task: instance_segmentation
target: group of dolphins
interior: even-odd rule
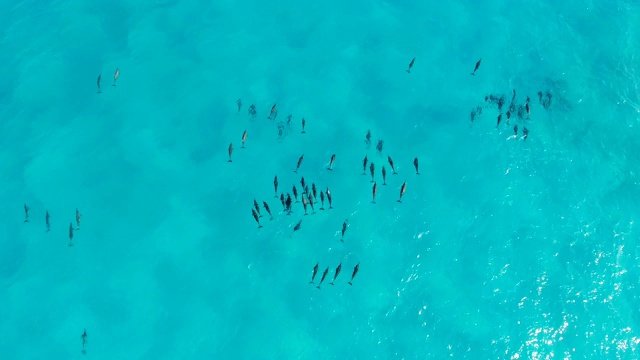
[[[112,87],[116,87],[116,82],[120,74],[119,69],[116,69],[114,74]],[[99,75],[97,78],[97,93],[100,94],[102,93],[101,88],[101,74],[99,74]]]
[[[522,120],[526,112],[526,119],[529,119],[530,111],[530,100],[527,96],[525,104],[517,105],[516,100],[516,90],[513,90],[513,95],[506,116],[507,125],[512,115]],[[301,182],[303,193],[301,197],[304,210],[304,215],[308,215],[306,206],[310,206],[315,214],[314,202],[317,204],[317,190],[315,182],[310,190],[302,176]],[[492,95],[485,96],[485,102],[491,105],[496,105],[499,111],[497,119],[497,126],[501,124],[505,95]],[[375,166],[366,155],[363,161],[363,174],[365,176],[368,164],[373,186],[371,203],[375,204],[377,189],[377,183],[374,178],[375,172]],[[73,246],[74,231],[80,229],[81,213],[76,208],[76,228],[71,222],[69,228],[69,246]],[[540,104],[548,111],[551,104],[552,98],[551,93],[539,91],[538,95]],[[287,215],[291,214],[292,199],[289,193],[285,196],[281,192],[280,200]],[[332,197],[328,187],[325,191],[320,191],[319,196],[321,203],[320,210],[324,210],[325,193],[329,206],[332,210]],[[261,218],[259,203],[254,198],[254,206],[252,210],[252,215],[260,228],[262,228],[259,218]],[[472,123],[482,112],[482,107],[478,106],[471,111],[470,118]],[[275,120],[278,114],[277,104],[273,104],[267,119]],[[315,284],[315,280],[319,270],[319,262],[313,268],[310,284]],[[348,284],[352,285],[353,281],[359,270],[359,261],[354,267]],[[342,265],[341,263],[336,267],[331,284],[332,286],[341,272]],[[323,271],[320,281],[317,286],[318,290],[328,275],[330,268],[328,267]],[[255,119],[257,115],[256,107],[253,103],[248,110],[249,116]],[[82,335],[82,353],[86,354],[85,347],[87,340],[86,328]],[[46,232],[50,232],[50,215],[46,210],[45,218]],[[332,154],[327,170],[332,171],[337,155]],[[386,157],[393,174],[397,174],[392,157]],[[401,187],[398,202],[401,202],[406,189],[406,180]],[[29,223],[29,206],[24,203],[25,223]],[[274,219],[268,203],[264,200],[263,207],[272,219]],[[346,219],[342,226],[342,235],[340,241],[344,243],[343,239],[348,226]],[[232,162],[233,142],[228,147],[228,162]],[[284,122],[278,122],[278,134],[282,137],[284,130]],[[474,69],[470,74],[475,75],[481,65],[482,59],[476,62]],[[364,138],[368,148],[371,143],[371,134],[369,130]],[[386,185],[386,168],[382,166],[381,173],[383,181],[382,185]],[[294,173],[297,173],[304,159],[304,154],[298,160]],[[415,63],[415,56],[410,62],[405,72],[410,73]],[[242,134],[241,142],[244,149],[248,134],[246,130]],[[413,161],[416,174],[419,175],[419,164],[417,156]],[[101,94],[101,73],[97,79],[97,93]],[[115,87],[120,71],[116,68],[112,86]],[[278,180],[277,175],[274,179],[274,187],[277,199],[278,195]],[[383,141],[379,140],[376,146],[378,153],[382,153]],[[302,134],[306,133],[306,120],[302,117]],[[297,203],[299,202],[297,189],[294,184],[293,193]],[[239,114],[243,104],[239,98],[236,103]],[[523,127],[523,139],[526,140],[528,136],[528,129]],[[294,233],[300,229],[302,219],[293,228]],[[286,126],[291,127],[292,115],[288,115]],[[514,127],[514,138],[518,133],[517,123]]]
[[[520,120],[529,120],[531,112],[530,102],[530,98],[527,96],[524,104],[517,104],[516,99],[516,90],[514,89],[510,104],[507,110],[504,114],[506,117],[506,123],[508,126],[512,116]],[[499,112],[497,119],[496,128],[498,128],[503,118],[503,107],[505,104],[505,95],[498,95],[492,94],[485,96],[485,102],[491,105],[496,105]],[[540,91],[537,93],[540,103],[545,110],[549,111],[552,101],[552,95],[548,90],[544,92]],[[480,105],[471,110],[470,117],[472,124],[477,117],[482,114],[482,107]],[[523,125],[522,134],[522,140],[526,141],[530,132],[527,127]],[[470,74],[474,76],[481,65],[482,59],[479,59],[476,63],[474,69]],[[517,138],[519,130],[518,124],[515,124],[513,128],[514,134],[510,138]],[[410,61],[407,71],[409,74],[415,63],[416,57]]]
[[[72,222],[70,223],[68,233],[69,241],[68,246],[73,246],[74,231],[80,230],[80,224],[82,215],[76,207],[75,213],[76,225],[75,229]],[[45,213],[45,220],[46,232],[50,232],[50,215],[47,209]],[[25,216],[24,223],[29,223],[29,216],[30,208],[25,202],[24,206],[24,210]]]
[[[506,113],[507,125],[512,115],[522,120],[525,113],[528,120],[530,113],[530,100],[527,96],[525,103],[519,105],[515,102],[517,90],[513,90],[513,95],[508,109]],[[317,204],[317,187],[313,183],[311,191],[302,176],[301,182],[303,193],[301,197],[306,216],[308,205],[315,214],[314,202]],[[497,126],[501,124],[505,95],[492,95],[485,96],[485,102],[492,105],[496,105],[499,111],[497,119]],[[363,161],[363,174],[365,176],[368,164],[373,186],[371,203],[375,204],[377,189],[377,183],[374,178],[375,172],[375,166],[366,155]],[[76,228],[71,222],[69,228],[69,246],[73,246],[74,230],[80,230],[81,213],[76,208]],[[551,93],[539,91],[538,95],[540,104],[548,111],[551,104],[552,98]],[[292,199],[289,193],[285,196],[281,192],[280,200],[287,215],[291,214]],[[333,209],[331,191],[327,187],[326,191],[320,191],[319,195],[321,202],[320,210],[324,210],[325,193],[329,204],[329,209]],[[261,218],[259,203],[254,198],[254,206],[252,210],[252,215],[260,228],[262,228],[259,218]],[[470,119],[473,123],[477,116],[482,114],[482,107],[478,106],[471,111]],[[267,119],[275,120],[278,114],[277,104],[273,104]],[[315,280],[319,270],[319,262],[313,268],[310,284],[315,284]],[[352,285],[353,281],[359,270],[359,261],[354,267],[348,284]],[[336,267],[331,284],[332,286],[341,272],[342,265],[341,263]],[[320,281],[317,286],[318,290],[328,275],[330,268],[328,267],[323,271]],[[253,103],[248,110],[249,115],[254,119],[258,113]],[[46,232],[50,232],[50,215],[46,210],[45,218]],[[406,180],[401,186],[398,201],[400,203],[406,190]],[[332,154],[327,170],[332,171],[337,155]],[[386,157],[393,174],[397,174],[392,157]],[[25,219],[24,223],[29,223],[29,206],[24,204]],[[228,162],[232,162],[233,142],[228,146]],[[116,87],[116,82],[120,74],[119,68],[115,70],[112,86]],[[371,143],[371,134],[369,130],[364,138],[368,148]],[[419,175],[419,162],[417,156],[413,161],[416,174]],[[386,169],[383,165],[381,170],[383,185],[386,185]],[[304,154],[298,160],[294,173],[297,173],[304,159]],[[87,333],[85,329],[82,335],[83,355],[87,337]],[[415,63],[416,58],[412,58],[406,71],[409,74]],[[263,206],[269,216],[273,219],[268,203],[264,201]],[[342,243],[347,227],[347,219],[342,226],[342,236],[340,240]],[[482,58],[476,62],[472,75],[475,75],[481,64]],[[278,126],[279,137],[283,135],[284,123],[280,122]],[[376,147],[378,153],[382,153],[383,141],[379,140]],[[245,129],[241,139],[243,149],[247,138],[247,132]],[[98,94],[101,94],[101,73],[97,79]],[[277,199],[278,189],[278,180],[277,175],[274,179],[274,187]],[[302,117],[302,134],[306,133],[306,120]],[[297,189],[294,184],[293,191],[296,202],[299,202]],[[523,127],[523,139],[526,140],[528,136],[528,129]],[[236,102],[239,113],[243,104],[240,98]],[[302,219],[293,228],[294,233],[300,229]],[[287,117],[287,125],[291,127],[292,115]],[[517,123],[514,127],[514,138],[518,133]]]
[[[302,189],[301,200],[304,210],[304,215],[308,215],[307,209],[309,205],[315,214],[314,204],[318,204],[318,194],[315,182],[309,190],[303,176],[301,182]],[[365,175],[368,167],[373,185],[372,190],[372,204],[376,204],[376,197],[378,189],[377,181],[375,181],[375,164],[369,160],[366,154],[363,160],[363,175]],[[279,198],[284,210],[288,216],[292,213],[292,206],[293,200],[291,194],[280,193]],[[254,198],[251,213],[259,228],[263,227],[260,221],[261,216],[259,202]],[[320,210],[324,210],[325,193],[329,204],[329,209],[332,209],[332,200],[330,191],[327,187],[326,191],[320,191],[319,196],[321,203]],[[274,121],[278,115],[278,106],[274,103],[267,118]],[[257,115],[255,104],[251,104],[248,110],[249,116],[254,120]],[[407,183],[405,180],[401,187],[397,202],[402,202],[402,198],[406,190]],[[341,262],[335,269],[333,280],[329,283],[333,285],[341,271],[342,265]],[[393,175],[397,174],[393,159],[387,155],[387,160]],[[234,148],[233,142],[228,145],[228,162],[233,162],[232,156]],[[319,262],[314,267],[310,283],[313,285],[319,269]],[[382,185],[387,185],[386,180],[387,170],[383,165],[381,169]],[[264,200],[262,205],[272,220],[274,218],[268,203]],[[349,285],[351,285],[359,270],[359,262],[354,267]],[[329,266],[323,272],[317,288],[324,282],[329,272]],[[336,158],[336,154],[332,154],[327,170],[332,171]],[[304,153],[298,160],[294,172],[298,173],[304,159]],[[297,187],[294,184],[292,188],[294,201],[299,204]],[[384,142],[380,139],[375,147],[381,156]],[[419,160],[415,156],[413,163],[416,174],[419,175]],[[245,129],[241,138],[241,147],[244,148],[248,133]],[[278,176],[274,177],[274,185],[275,197],[278,198]],[[285,124],[281,121],[278,125],[278,135],[282,137]],[[301,123],[301,134],[306,134],[306,121],[303,116]],[[292,234],[301,229],[302,219],[293,226]],[[371,131],[367,131],[365,139],[368,148],[371,144]],[[243,102],[239,98],[236,102],[238,114],[242,110]],[[415,58],[412,58],[406,73],[410,73],[415,63]],[[341,243],[348,225],[346,219],[342,228]],[[476,64],[471,76],[475,74],[481,64],[481,58]],[[292,115],[288,115],[286,126],[291,127]]]
[[[301,194],[295,184],[292,188],[292,193],[279,192],[279,182],[277,174],[273,181],[275,197],[279,199],[283,207],[282,211],[288,215],[293,212],[292,207],[293,203],[301,203],[304,211],[304,215],[309,215],[308,206],[315,215],[315,205],[320,201],[320,210],[325,210],[325,197],[331,210],[332,208],[332,196],[329,188],[319,191],[314,182],[309,186],[303,175],[300,180]],[[376,167],[366,154],[363,160],[363,174],[365,176],[368,168],[371,177],[372,189],[372,204],[376,204],[376,197],[378,189],[378,185],[375,179]],[[253,198],[252,216],[260,229],[264,225],[259,221],[262,217],[260,203]],[[301,168],[305,159],[304,154],[298,158],[293,172],[297,174]],[[395,164],[391,156],[387,155],[387,161],[393,175],[398,174]],[[408,182],[404,181],[400,188],[399,196],[397,202],[401,203],[407,187]],[[336,160],[336,154],[331,154],[326,170],[333,171]],[[267,119],[275,120],[278,114],[278,106],[274,104]],[[320,289],[331,268],[327,267],[322,273],[320,281],[316,287]],[[382,185],[387,185],[387,170],[385,165],[381,166]],[[310,283],[314,285],[319,269],[319,262],[314,266]],[[262,207],[273,221],[273,214],[268,203],[263,200]],[[341,263],[336,267],[331,284],[332,286],[341,272],[342,266]],[[416,156],[412,161],[416,175],[420,175],[419,168],[419,161]],[[354,267],[349,285],[352,285],[353,281],[359,270],[359,261]],[[233,163],[233,141],[228,148],[228,162]],[[379,139],[376,147],[378,154],[382,156],[384,141]],[[252,119],[256,117],[256,107],[252,104],[247,112]],[[241,148],[245,148],[248,133],[245,129],[241,138]],[[368,130],[365,137],[365,143],[368,149],[371,144],[371,131]],[[294,225],[290,237],[302,227],[302,219]],[[340,240],[342,242],[348,226],[346,219],[342,226],[342,236]],[[306,134],[306,119],[302,118],[301,134]],[[239,98],[236,102],[238,112],[242,110],[243,101]],[[291,124],[292,115],[288,115],[287,120],[287,126]],[[278,124],[279,133],[281,137],[283,124]]]
[[[351,278],[348,282],[349,285],[353,285],[353,281],[359,270],[360,263],[357,263],[354,267]],[[314,266],[311,280],[308,284],[314,284],[314,281],[318,273],[319,267],[319,262]],[[320,289],[320,287],[326,278],[329,272],[329,267],[327,267],[322,274],[321,279],[319,283],[315,288]],[[341,271],[342,264],[340,263],[335,270],[333,279],[330,283],[330,285],[334,285],[334,283]]]
[[[527,95],[525,102],[519,105],[516,99],[516,90],[513,90],[511,101],[507,107],[505,95],[486,95],[485,101],[488,105],[497,107],[499,114],[497,118],[497,127],[501,124],[504,114],[508,125],[512,117],[521,120],[528,120],[531,112],[530,100]],[[301,180],[302,189],[301,200],[304,210],[304,215],[308,215],[307,208],[309,205],[314,214],[318,196],[316,185],[312,184],[311,190],[306,184],[303,176]],[[375,165],[366,155],[363,160],[363,175],[366,175],[368,169],[371,176],[372,190],[372,198],[371,203],[375,205],[378,185],[375,179]],[[292,206],[293,200],[291,194],[280,193],[279,197],[283,207],[283,211],[289,216],[292,212]],[[254,199],[254,205],[252,209],[252,216],[258,224],[258,228],[262,228],[259,202]],[[551,94],[547,91],[546,93],[538,92],[539,99],[544,108],[548,110],[552,99]],[[332,208],[331,192],[327,187],[326,191],[320,191],[319,196],[321,203],[320,210],[324,210],[325,193],[329,204],[329,209]],[[278,106],[274,103],[267,118],[274,121],[278,115]],[[471,111],[470,119],[472,123],[482,112],[482,106],[479,106]],[[393,159],[387,154],[387,161],[393,175],[397,174]],[[397,202],[402,202],[402,198],[406,190],[407,183],[405,180],[400,188],[400,192]],[[333,280],[329,283],[333,285],[341,271],[342,263],[335,268]],[[315,279],[319,270],[319,263],[314,266],[310,283],[314,284]],[[386,185],[387,168],[381,166],[382,185]],[[254,119],[257,113],[255,105],[251,104],[248,111],[250,117]],[[332,171],[336,160],[336,154],[332,154],[327,170]],[[330,270],[328,266],[323,272],[317,289],[325,280]],[[482,63],[480,58],[475,64],[474,68],[470,75],[475,76]],[[294,172],[298,173],[305,157],[301,155],[297,162]],[[278,125],[278,135],[282,137],[285,127],[285,123],[281,121]],[[379,155],[382,155],[384,141],[379,140],[376,146]],[[419,175],[419,160],[415,156],[413,163],[416,175]],[[369,130],[364,138],[368,149],[371,144],[371,133]],[[272,219],[274,219],[268,203],[264,200],[263,207]],[[349,285],[351,285],[354,278],[358,272],[360,263],[355,265]],[[412,58],[405,72],[410,73],[415,64],[416,58]],[[232,163],[233,143],[228,146],[228,161]],[[299,204],[297,187],[294,185],[292,189],[295,202]],[[292,234],[301,229],[302,219],[293,226]],[[522,128],[522,139],[526,141],[529,131],[526,126]],[[301,134],[306,134],[306,119],[302,118]],[[278,176],[274,180],[275,197],[278,198]],[[243,101],[239,98],[236,102],[238,114],[241,110]],[[244,149],[247,136],[246,129],[242,135],[241,142]],[[292,115],[288,115],[286,122],[287,127],[291,128]],[[513,127],[514,133],[513,138],[517,137],[519,129],[517,124]],[[347,223],[343,222],[342,236],[346,230]]]

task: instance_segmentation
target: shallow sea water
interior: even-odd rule
[[[640,348],[640,251],[638,234],[640,90],[637,69],[640,45],[640,5],[631,1],[591,2],[564,1],[396,2],[270,2],[143,1],[22,1],[9,4],[0,14],[0,60],[4,69],[0,90],[0,200],[0,351],[6,359],[434,359],[635,359]],[[334,208],[306,216],[299,202],[288,216],[274,197],[273,176],[285,194],[304,177],[320,190],[331,189]],[[499,110],[485,101],[487,94],[505,95],[508,108],[514,88],[519,106],[530,96],[530,119],[505,119],[496,127]],[[259,230],[250,212],[254,199],[269,202],[274,221],[263,211]],[[371,177],[361,175],[364,155],[376,165],[377,201],[373,205]],[[320,290],[308,284],[314,264],[330,271]],[[83,215],[69,248],[68,223],[75,223],[75,208]],[[545,110],[536,93],[552,93],[551,105]],[[333,287],[329,283],[338,264],[343,268]],[[484,109],[471,124],[469,112],[479,106]],[[275,120],[266,119],[274,102],[279,112]],[[392,156],[398,175],[392,175],[386,157]],[[408,185],[401,204],[396,201],[404,181]],[[361,265],[351,287],[347,283],[357,263]],[[45,232],[45,211],[50,212],[51,232]],[[331,154],[337,154],[334,170],[326,170]],[[234,143],[233,162],[228,164],[228,143]],[[420,159],[420,175],[414,174],[413,157]],[[468,75],[479,58],[483,60],[475,76]],[[349,225],[342,243],[340,229],[346,218]],[[29,223],[24,223],[23,203],[29,205]],[[379,171],[384,164],[388,172],[385,187]],[[367,130],[372,131],[372,146],[364,144]],[[250,104],[257,106],[255,119],[247,114]],[[385,141],[381,154],[374,149],[378,140]],[[97,75],[101,74],[101,94],[96,94]],[[248,133],[245,150],[240,147],[244,130]],[[297,174],[293,172],[302,154],[305,158]],[[121,71],[116,86],[112,86],[115,69]],[[413,57],[417,58],[410,74],[405,71]],[[301,134],[301,118],[306,118],[306,134]],[[526,142],[522,138],[523,126],[530,130]],[[82,330],[88,334],[83,356]]]

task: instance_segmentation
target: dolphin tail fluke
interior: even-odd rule
[[[350,281],[347,283],[352,286],[352,282]]]

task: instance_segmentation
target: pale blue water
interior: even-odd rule
[[[640,350],[639,139],[639,104],[640,4],[632,1],[485,1],[479,2],[371,1],[285,2],[131,1],[4,1],[0,17],[0,138],[0,358],[5,359],[374,359],[636,359]],[[335,207],[306,217],[299,202],[288,217],[272,194],[275,174],[285,194],[303,177],[323,190],[330,187]],[[508,109],[513,88],[519,106],[530,96],[531,119],[504,118],[496,130],[497,108],[484,102],[485,94],[505,94]],[[377,204],[371,204],[371,182],[361,174],[364,155],[376,164]],[[276,219],[269,221],[264,209],[261,230],[249,213],[254,199],[268,202]],[[320,290],[308,284],[314,264],[330,271]],[[69,248],[68,228],[79,208],[82,224]],[[277,125],[292,113],[292,126],[279,139]],[[551,92],[551,106],[545,111],[536,92]],[[471,126],[470,111],[480,104],[485,108]],[[340,262],[343,268],[334,286],[328,284]],[[392,156],[399,174],[393,176],[385,157]],[[279,110],[275,121],[266,119],[274,102]],[[339,241],[343,220],[350,222],[343,243]],[[396,202],[403,181],[408,183],[402,203]],[[356,263],[361,264],[352,286],[347,284]],[[363,140],[370,128],[373,145],[368,151]],[[419,156],[421,176],[415,174],[411,161]],[[51,232],[45,232],[45,210],[51,214]],[[333,153],[337,155],[334,171],[325,170]],[[382,186],[381,165],[388,169],[387,186]],[[292,172],[301,154],[305,156],[298,175]],[[233,163],[228,163],[227,146],[234,143]],[[374,150],[377,140],[385,140],[381,156]],[[102,74],[102,94],[96,94],[97,75]],[[475,76],[468,75],[479,58],[483,60]],[[243,130],[248,130],[246,149],[240,149]],[[29,205],[29,223],[24,223],[23,203]],[[258,111],[253,121],[247,111],[252,103]],[[519,124],[519,138],[510,138],[514,124]],[[115,88],[111,86],[116,67],[121,71]],[[89,334],[83,356],[81,333]],[[405,70],[413,57],[417,60],[409,75]],[[289,237],[300,218],[302,229]],[[521,138],[524,126],[530,131],[526,142]],[[302,116],[308,132],[300,135]],[[238,114],[236,99],[244,103]]]

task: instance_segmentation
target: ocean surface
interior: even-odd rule
[[[640,180],[640,4],[636,1],[285,1],[4,1],[0,15],[0,288],[0,358],[10,360],[37,359],[637,359],[640,355]],[[305,214],[301,201],[301,178],[317,187],[316,205]],[[291,214],[274,195],[292,196]],[[363,167],[363,157],[374,163],[375,205],[369,165]],[[260,229],[252,214],[255,198],[260,208]],[[329,188],[333,209],[318,199]],[[315,264],[320,270],[310,285]],[[342,271],[330,286],[339,264]],[[269,204],[273,221],[262,205]]]

